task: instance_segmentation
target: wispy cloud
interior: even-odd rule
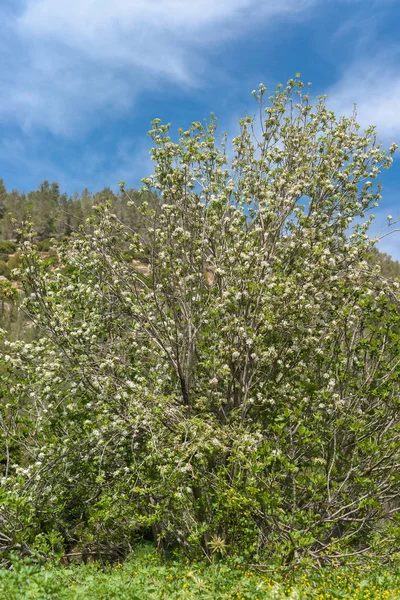
[[[0,117],[15,120],[26,130],[42,126],[55,134],[68,135],[87,128],[89,121],[92,126],[107,112],[126,111],[140,92],[166,80],[182,86],[195,86],[207,79],[207,54],[212,47],[231,37],[243,34],[255,24],[269,24],[278,18],[291,19],[306,12],[317,0],[265,0],[261,3],[256,0],[197,0],[193,2],[186,0],[81,0],[22,0],[15,5],[14,12],[0,10],[4,33],[0,48],[3,58],[0,80],[2,92],[0,99]]]
[[[8,137],[2,136],[0,140],[0,164],[5,163],[12,165],[19,175],[25,172],[32,172],[36,173],[37,183],[46,179],[51,178],[60,182],[63,187],[67,182],[65,178],[63,169],[37,151],[36,145],[36,152],[32,152],[31,148],[27,148],[27,144],[21,139],[14,137]],[[22,185],[18,186],[20,191],[32,191],[29,189],[24,189]],[[0,175],[1,179],[4,175],[3,171]]]
[[[20,139],[4,137],[0,139],[0,164],[5,161],[14,165],[23,180],[23,172],[35,173],[36,184],[46,179],[59,182],[61,190],[72,194],[76,191],[80,192],[87,187],[90,191],[95,192],[110,186],[114,191],[118,191],[118,181],[125,180],[129,186],[140,186],[141,179],[152,172],[153,167],[149,152],[147,140],[137,140],[119,139],[113,143],[113,153],[106,147],[102,149],[83,144],[80,149],[65,156],[61,165],[57,157],[52,157],[51,152],[46,156],[39,150],[43,141],[39,138],[31,137],[29,145]],[[33,186],[26,187],[21,182],[17,187],[21,191],[30,192]]]
[[[400,117],[399,102],[400,92],[399,51],[398,47],[387,46],[376,52],[374,58],[354,61],[345,69],[341,78],[327,91],[328,97],[327,104],[338,114],[351,115],[356,103],[357,122],[364,128],[372,125],[376,126],[378,138],[386,146],[393,142],[400,144]],[[394,189],[389,188],[389,197],[387,197],[387,188],[384,184],[383,195],[384,201],[381,207],[375,211],[376,219],[371,229],[371,235],[378,235],[387,225],[386,215],[392,214],[395,219],[400,217],[399,199]],[[397,230],[391,235],[384,237],[378,247],[395,258],[400,260],[400,235]],[[398,155],[396,155],[393,170],[398,173],[400,168]],[[380,180],[386,180],[384,172]]]
[[[374,60],[366,61],[356,61],[345,69],[340,80],[327,91],[328,97],[328,105],[339,114],[351,115],[356,102],[357,120],[362,127],[376,125],[379,138],[386,143],[399,142],[400,138],[400,112],[399,108],[400,86],[400,73],[398,67],[398,60],[395,61],[394,52],[387,49],[385,53],[377,56]]]

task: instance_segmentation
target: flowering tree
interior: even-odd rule
[[[375,179],[393,161],[377,142],[373,127],[361,134],[355,118],[337,118],[321,97],[313,107],[298,78],[265,100],[266,87],[253,92],[260,108],[260,121],[243,118],[239,136],[233,140],[234,156],[230,162],[226,138],[217,143],[215,118],[207,124],[195,123],[175,142],[168,136],[169,127],[155,119],[152,132],[155,174],[144,181],[145,188],[161,197],[156,209],[144,199],[138,209],[147,228],[145,237],[126,226],[104,205],[81,232],[59,247],[57,267],[46,266],[28,239],[24,244],[22,277],[26,293],[24,308],[42,334],[33,344],[6,342],[2,424],[5,449],[1,519],[5,549],[18,543],[33,549],[36,535],[90,552],[125,554],[140,535],[151,535],[162,549],[178,545],[189,553],[239,552],[285,562],[304,559],[319,560],[383,550],[381,539],[395,537],[399,487],[399,282],[384,278],[368,259],[375,242],[366,235],[372,218],[364,216],[381,198]],[[148,268],[127,258],[126,249],[149,258]]]

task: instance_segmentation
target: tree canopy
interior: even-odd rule
[[[152,537],[161,550],[179,548],[188,555],[238,553],[248,558],[282,563],[331,561],[372,552],[383,555],[397,548],[400,481],[399,362],[400,340],[399,281],[383,275],[380,265],[373,261],[374,243],[367,234],[372,218],[364,216],[380,202],[379,172],[391,165],[395,145],[385,152],[372,127],[362,133],[354,117],[339,117],[328,110],[322,97],[313,107],[301,81],[296,78],[267,98],[264,85],[253,93],[260,107],[260,122],[242,118],[232,160],[225,139],[217,138],[215,118],[180,131],[176,142],[158,118],[152,125],[154,174],[145,180],[140,202],[128,192],[125,206],[140,215],[141,231],[127,224],[110,203],[98,203],[82,227],[57,246],[57,264],[47,265],[29,235],[23,241],[20,275],[26,295],[23,308],[41,333],[34,343],[5,341],[1,423],[4,449],[0,539],[5,551],[19,546],[29,551],[58,544],[116,557],[126,554],[140,536]],[[137,256],[147,256],[148,266],[132,261],[126,250]],[[46,202],[52,199],[52,187],[46,190]]]

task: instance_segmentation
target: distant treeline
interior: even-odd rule
[[[139,202],[139,194],[135,188],[116,194],[108,187],[94,194],[85,188],[81,194],[75,193],[72,197],[60,192],[60,185],[56,182],[43,181],[37,190],[26,193],[17,190],[7,191],[4,181],[0,178],[0,240],[17,242],[19,238],[18,232],[26,221],[32,221],[38,242],[44,242],[52,238],[61,239],[68,236],[74,231],[78,229],[80,224],[93,212],[93,206],[107,200],[112,202],[113,211],[125,224],[139,231],[143,226],[140,215],[134,206],[127,206],[127,195],[135,204]],[[149,195],[149,199],[157,202],[156,198]]]
[[[373,258],[380,262],[381,266],[382,273],[385,277],[396,278],[400,278],[400,262],[394,259],[389,255],[387,253],[383,253],[379,251],[375,248],[373,252]]]

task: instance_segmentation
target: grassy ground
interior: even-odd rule
[[[400,569],[358,569],[354,567],[329,568],[320,570],[285,572],[261,572],[247,569],[231,561],[212,564],[175,562],[163,564],[153,550],[142,550],[138,555],[121,565],[106,568],[93,564],[64,567],[44,566],[15,562],[12,570],[0,570],[0,598],[7,600],[109,600],[113,599],[134,600],[160,599],[183,600],[238,600],[301,599],[324,600],[338,598],[374,600],[375,599],[400,599]]]

